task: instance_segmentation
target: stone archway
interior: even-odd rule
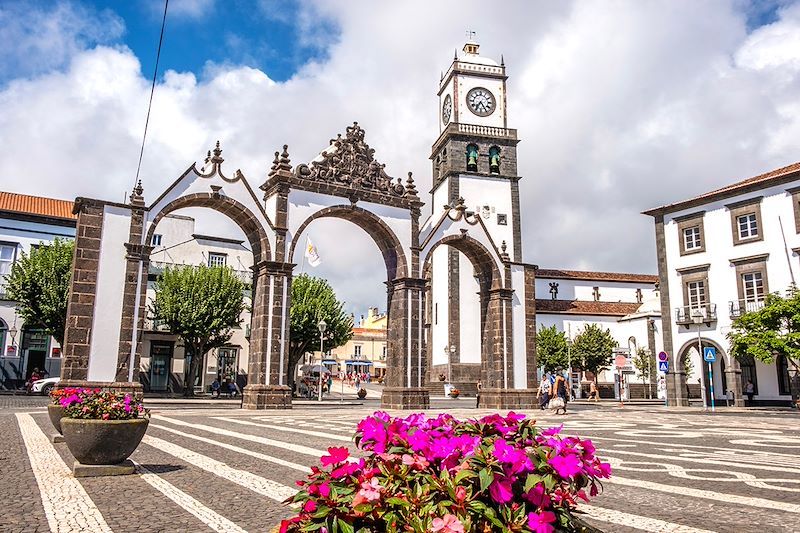
[[[702,336],[699,341],[702,348],[711,347],[715,348],[717,360],[712,365],[714,377],[714,396],[716,400],[725,400],[728,390],[733,391],[734,406],[744,406],[743,387],[741,375],[741,368],[737,360],[731,356],[719,343]],[[675,368],[681,379],[681,384],[688,389],[688,380],[683,363],[684,358],[690,353],[698,353],[698,340],[694,339],[685,343],[678,351]],[[700,384],[706,391],[710,391],[707,364],[703,361],[702,349],[699,353],[700,367],[698,371],[700,375]],[[706,394],[706,403],[710,406],[710,397]]]

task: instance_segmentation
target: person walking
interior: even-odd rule
[[[754,396],[755,392],[755,388],[752,380],[748,380],[745,386],[744,392],[748,399],[748,406],[752,406]]]
[[[552,385],[550,379],[550,373],[546,373],[542,378],[540,382],[539,387],[537,394],[537,399],[539,400],[540,410],[545,410],[546,409],[550,399],[550,393]]]
[[[480,398],[482,386],[482,384],[481,380],[478,380],[477,384],[476,403],[476,408],[480,408]]]
[[[588,399],[597,402],[599,398],[599,392],[596,384],[594,380],[590,384],[590,388],[589,395]]]
[[[567,395],[566,380],[563,375],[563,371],[559,367],[555,379],[551,389],[550,394],[553,399],[559,399],[563,406],[557,406],[555,410],[555,414],[559,414],[559,410],[563,410],[563,414],[567,414]]]

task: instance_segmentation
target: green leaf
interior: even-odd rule
[[[485,469],[480,470],[479,474],[480,486],[480,490],[483,491],[492,483],[493,479],[493,475],[488,468],[483,468]]]
[[[525,481],[524,490],[526,493],[535,487],[538,483],[542,482],[542,476],[535,474],[528,474]]]
[[[354,533],[354,529],[353,525],[349,524],[340,518],[337,521],[338,525],[342,532],[343,533]]]

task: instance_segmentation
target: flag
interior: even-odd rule
[[[305,253],[304,255],[307,260],[309,265],[313,267],[317,267],[321,262],[319,255],[316,248],[313,244],[310,239],[307,239],[307,243]]]

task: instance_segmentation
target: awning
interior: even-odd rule
[[[348,365],[357,366],[372,366],[373,362],[369,361],[357,360],[348,360],[344,362]]]
[[[338,360],[328,359],[322,361],[322,364],[338,364]]]

